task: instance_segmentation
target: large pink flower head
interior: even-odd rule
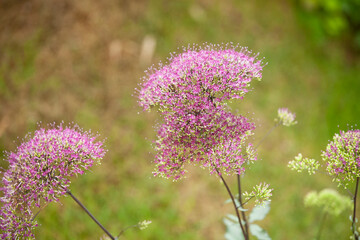
[[[244,142],[255,126],[242,116],[235,115],[229,111],[229,107],[226,105],[229,100],[242,98],[249,89],[250,83],[254,78],[261,79],[262,63],[249,50],[230,44],[225,45],[207,45],[203,47],[194,47],[186,49],[179,55],[172,54],[168,60],[168,64],[164,65],[160,64],[159,68],[151,68],[143,79],[140,90],[138,90],[139,103],[146,111],[155,106],[164,117],[164,123],[159,126],[156,144],[157,155],[155,159],[156,167],[155,175],[177,179],[185,174],[184,163],[189,162],[196,163],[203,167],[216,168],[226,173],[235,173],[240,174],[243,170],[242,165],[247,157],[247,153],[240,153],[239,149],[245,148],[251,152],[250,147],[244,147]],[[249,160],[253,160],[257,157],[252,153]]]
[[[256,78],[261,80],[262,62],[256,59],[257,55],[253,54],[245,48],[235,46],[231,44],[221,45],[213,45],[209,44],[202,47],[194,46],[188,49],[184,48],[184,52],[178,55],[172,54],[168,60],[168,64],[164,65],[160,64],[158,68],[150,68],[144,77],[139,94],[139,103],[144,109],[148,109],[153,106],[158,106],[160,111],[167,110],[173,111],[179,109],[189,106],[195,111],[205,110],[214,106],[224,104],[226,100],[242,98],[249,88],[251,80]]]
[[[328,144],[326,150],[322,152],[322,157],[325,162],[326,160],[327,167],[327,171],[330,176],[334,177],[334,180],[346,187],[349,183],[354,182],[357,177],[360,177],[360,132],[359,128],[354,130],[350,130],[346,132],[342,131],[334,136],[332,141]]]
[[[2,180],[4,195],[1,200],[4,204],[1,210],[0,219],[0,228],[7,234],[12,233],[11,239],[20,239],[26,228],[18,228],[23,225],[29,226],[29,229],[33,228],[31,218],[33,218],[33,209],[42,207],[48,203],[54,201],[58,201],[59,197],[65,194],[69,186],[71,177],[82,174],[92,166],[99,163],[106,152],[103,147],[103,141],[96,141],[97,136],[89,132],[84,132],[78,126],[70,127],[61,125],[57,127],[52,126],[51,130],[42,128],[27,136],[22,144],[13,152],[8,153],[6,159],[9,163],[8,170],[4,172]],[[11,218],[18,219],[22,219],[22,222],[9,220]],[[30,235],[29,231],[25,234]]]

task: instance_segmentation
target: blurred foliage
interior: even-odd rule
[[[350,41],[353,46],[359,50],[360,50],[360,0],[297,0],[297,4],[301,7],[301,12],[300,16],[302,21],[304,21],[312,32],[312,35],[316,38],[324,38],[325,36],[336,37],[341,39]]]

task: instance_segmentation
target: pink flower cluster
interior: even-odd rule
[[[168,65],[161,65],[157,68],[150,68],[138,91],[139,103],[146,111],[156,106],[165,121],[158,128],[158,138],[156,145],[157,154],[155,159],[156,167],[155,175],[177,179],[185,174],[184,165],[187,162],[198,164],[203,167],[209,167],[211,172],[216,168],[222,172],[239,174],[244,170],[242,165],[247,160],[255,160],[256,156],[250,145],[245,146],[245,141],[255,127],[247,118],[231,113],[227,103],[233,99],[242,99],[245,93],[249,91],[250,83],[254,78],[261,79],[262,63],[253,54],[246,49],[230,44],[224,45],[208,45],[201,47],[196,46],[185,49],[183,53],[177,55],[172,54],[168,60]],[[246,151],[241,151],[244,147]]]
[[[335,134],[332,141],[328,144],[326,150],[322,152],[322,157],[325,162],[326,160],[327,167],[327,171],[329,175],[334,177],[334,180],[346,187],[350,183],[354,182],[357,177],[360,177],[360,129],[355,129],[345,132],[340,130],[340,134]]]
[[[76,176],[83,173],[96,163],[100,162],[106,152],[102,147],[103,141],[95,141],[97,137],[90,132],[85,132],[77,127],[65,127],[61,125],[50,129],[38,129],[31,137],[29,134],[15,152],[11,152],[7,154],[7,160],[9,164],[8,170],[3,173],[2,183],[3,196],[1,200],[3,203],[0,214],[1,239],[30,239],[34,238],[32,231],[36,225],[36,221],[33,221],[36,211],[50,202],[59,200],[59,197],[65,194],[69,186],[71,177]]]

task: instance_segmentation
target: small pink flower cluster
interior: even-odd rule
[[[160,64],[159,68],[150,68],[143,80],[138,94],[140,106],[145,110],[149,110],[153,107],[158,107],[159,112],[163,115],[164,123],[158,127],[158,139],[156,143],[157,154],[155,159],[156,167],[155,175],[177,179],[185,174],[184,163],[188,162],[199,164],[204,167],[209,167],[213,173],[214,167],[223,172],[240,174],[243,170],[242,164],[251,156],[250,161],[255,160],[256,156],[250,145],[246,147],[248,154],[241,151],[244,147],[245,141],[255,127],[246,117],[232,114],[227,106],[227,101],[234,99],[242,99],[245,93],[249,91],[250,83],[254,78],[261,79],[262,62],[256,59],[257,55],[253,55],[245,48],[240,48],[231,44],[224,45],[207,45],[203,47],[190,47],[179,55],[171,54],[167,65]]]
[[[355,129],[345,132],[340,130],[340,134],[335,134],[332,141],[328,144],[326,150],[322,152],[322,157],[325,162],[326,160],[327,167],[327,171],[330,176],[334,177],[334,180],[346,187],[350,183],[354,182],[357,177],[360,177],[360,129]]]
[[[103,141],[95,141],[96,136],[89,132],[85,132],[77,127],[65,127],[61,125],[47,130],[42,128],[36,131],[31,138],[29,134],[23,143],[19,146],[15,152],[11,152],[7,154],[7,160],[9,164],[8,170],[3,175],[2,183],[3,196],[1,200],[3,203],[0,214],[1,239],[30,239],[34,238],[32,231],[36,224],[33,220],[35,214],[33,210],[38,209],[53,201],[58,201],[60,196],[64,195],[68,189],[70,182],[70,177],[82,174],[87,170],[95,163],[99,163],[106,152],[102,147]]]

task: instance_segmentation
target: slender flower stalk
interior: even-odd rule
[[[70,192],[72,191],[67,190],[66,193],[82,208],[96,224],[102,229],[111,240],[116,240],[106,228],[96,219],[82,203]]]
[[[291,126],[297,124],[297,121],[295,120],[296,116],[296,114],[291,112],[286,108],[279,108],[277,117],[275,119],[275,123],[272,128],[268,130],[268,131],[260,141],[256,144],[255,149],[257,149],[260,145],[278,126],[282,125],[287,126]]]
[[[324,224],[327,214],[325,211],[322,215],[321,219],[320,220],[318,231],[316,236],[316,240],[320,240],[321,239],[321,235],[323,228]]]
[[[341,195],[336,191],[332,189],[328,189],[326,188],[319,192],[312,191],[306,194],[304,201],[305,206],[310,207],[316,207],[321,209],[322,215],[318,223],[318,231],[316,237],[317,240],[320,240],[324,224],[326,217],[330,215],[333,216],[337,216],[346,210],[351,209],[353,204],[353,200],[347,196]]]
[[[353,200],[353,209],[352,224],[352,228],[353,235],[355,240],[359,240],[360,238],[359,234],[356,230],[356,211],[357,201],[357,197],[359,181],[359,177],[357,177],[356,182],[355,192]]]
[[[140,228],[138,229],[143,230],[147,228],[152,222],[153,221],[148,220],[144,220],[136,224],[129,226],[128,226],[121,230],[119,234],[117,235],[116,240],[120,238],[120,236],[124,234],[125,232],[126,231],[131,228]]]
[[[267,132],[260,141],[256,144],[255,149],[257,149],[270,134],[281,124],[277,122],[277,123],[274,124],[272,128],[267,131]]]
[[[239,225],[242,231],[243,235],[245,239],[246,240],[248,240],[249,239],[248,234],[242,223],[242,220],[240,216],[238,208],[236,204],[235,198],[230,189],[228,185],[222,175],[216,167],[214,167],[218,175],[222,181],[230,197],[233,204],[236,215],[238,219]]]

